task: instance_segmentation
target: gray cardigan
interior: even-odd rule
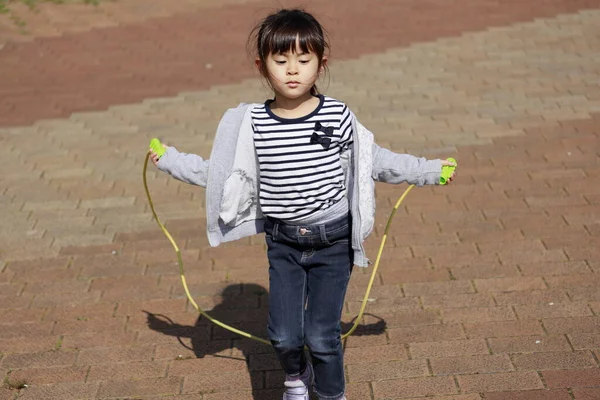
[[[263,232],[264,217],[261,211],[258,198],[260,178],[259,169],[254,146],[250,112],[257,104],[240,104],[237,108],[229,109],[220,120],[209,161],[197,155],[178,152],[174,147],[169,147],[157,163],[158,168],[179,180],[206,188],[207,234],[211,246]],[[373,230],[375,210],[374,181],[396,184],[404,182],[417,185],[438,184],[441,172],[441,160],[428,160],[405,154],[398,154],[374,144],[373,135],[353,117],[354,145],[341,155],[352,219],[352,247],[354,251],[354,263],[362,268],[370,265],[362,243]]]

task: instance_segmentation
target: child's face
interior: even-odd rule
[[[317,80],[326,60],[324,58],[322,67],[319,66],[319,60],[313,52],[305,53],[297,46],[295,52],[289,51],[277,54],[270,54],[266,60],[266,66],[269,76],[269,81],[277,96],[282,96],[289,99],[296,99],[306,95],[311,89]]]

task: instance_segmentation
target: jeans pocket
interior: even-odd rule
[[[350,237],[350,229],[348,223],[343,225],[336,228],[325,232],[324,239],[324,243],[328,246],[332,246],[336,244],[348,244]]]
[[[331,240],[329,239],[325,240],[325,244],[330,247],[335,245],[342,244],[349,244],[349,238],[344,238],[346,239]]]

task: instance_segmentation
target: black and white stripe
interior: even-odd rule
[[[326,96],[320,96],[320,103],[316,110],[304,117],[295,119],[285,119],[278,117],[271,112],[268,102],[252,111],[252,120],[254,132],[254,141],[260,168],[260,202],[262,211],[265,215],[288,221],[296,221],[301,220],[319,210],[326,209],[343,198],[346,191],[340,159],[341,151],[352,144],[352,124],[350,111],[344,103]],[[315,132],[320,136],[327,137],[323,131],[314,131],[317,121],[323,126],[334,128],[330,146],[326,149],[321,143],[311,143],[311,137]]]

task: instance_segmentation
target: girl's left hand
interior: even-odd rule
[[[456,166],[456,164],[450,161],[446,160],[441,160],[441,165],[444,166]],[[456,171],[455,169],[452,173],[452,174],[448,179],[447,183],[445,184],[448,184],[452,182],[456,176]]]
[[[154,151],[150,151],[150,158],[154,165],[158,165],[157,164],[160,158]]]
[[[157,165],[159,160],[161,157],[152,150],[150,150],[150,158],[154,165]],[[163,144],[161,144],[165,149],[168,147]]]

